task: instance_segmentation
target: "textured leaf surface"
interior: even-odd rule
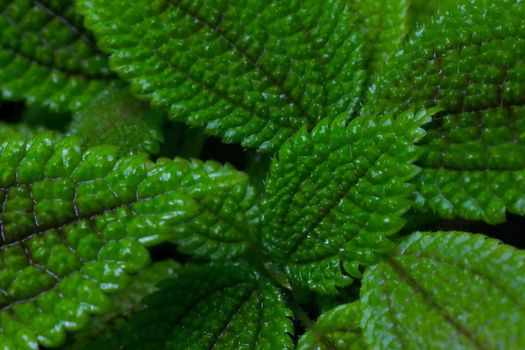
[[[208,349],[218,350],[223,349],[256,350],[293,349],[290,335],[293,329],[289,318],[291,313],[286,307],[281,294],[274,285],[262,279],[251,271],[243,267],[230,265],[226,266],[213,266],[188,267],[178,271],[176,278],[164,281],[160,286],[161,290],[145,299],[147,308],[133,317],[119,338],[113,338],[112,345],[104,349],[110,350],[124,348],[128,350],[187,349],[195,350]]]
[[[349,114],[354,110],[363,81],[361,42],[352,23],[353,15],[347,0],[318,1],[232,0],[166,0],[160,1],[138,0],[130,7],[128,1],[80,0],[79,10],[86,15],[87,25],[93,29],[102,47],[112,54],[112,65],[123,78],[131,81],[135,91],[158,105],[168,108],[172,117],[190,124],[206,126],[209,133],[222,136],[224,140],[268,151],[274,150],[302,126],[313,127],[321,118]]]
[[[364,35],[364,44],[367,54],[365,63],[367,67],[368,74],[371,76],[381,71],[390,57],[402,43],[408,31],[408,13],[410,0],[349,0],[352,4],[352,8],[358,18],[358,27]]]
[[[472,220],[483,220],[490,223],[504,222],[506,210],[518,214],[525,214],[525,50],[525,3],[517,0],[473,1],[437,18],[423,30],[417,32],[404,49],[403,53],[390,63],[387,74],[377,81],[370,105],[372,109],[402,110],[409,106],[437,106],[443,109],[442,113],[435,117],[423,142],[424,152],[418,163],[423,169],[417,180],[420,207],[429,208],[446,218],[458,216]]]
[[[110,295],[110,300],[112,304],[112,311],[104,314],[95,316],[85,328],[82,332],[74,333],[73,344],[63,348],[72,350],[83,349],[95,349],[95,342],[98,350],[102,341],[108,341],[107,335],[111,329],[122,325],[125,321],[125,317],[129,317],[133,313],[143,309],[145,305],[141,302],[146,296],[160,290],[157,286],[160,282],[166,279],[173,278],[179,265],[178,263],[172,260],[165,260],[153,264],[135,275],[131,280],[129,285],[124,289],[116,293]],[[97,339],[92,343],[90,339]]]
[[[352,281],[347,274],[360,278],[359,264],[367,265],[374,262],[377,254],[385,251],[393,246],[388,237],[396,233],[404,224],[402,216],[411,206],[410,195],[414,187],[408,183],[419,171],[412,163],[420,153],[414,143],[424,135],[421,125],[430,119],[431,112],[422,111],[418,113],[407,112],[397,117],[362,116],[355,119],[347,126],[343,118],[339,118],[334,121],[324,120],[310,133],[303,129],[281,148],[277,159],[273,161],[269,178],[266,183],[266,196],[264,207],[266,223],[262,238],[263,243],[269,255],[284,265],[292,281],[302,284],[322,293],[335,293],[335,286],[344,286]]]
[[[98,50],[92,36],[83,29],[80,17],[74,13],[72,0],[19,0],[7,1],[0,1],[0,88],[3,100],[23,100],[32,105],[44,106],[56,111],[63,111],[83,104],[113,80],[113,75],[109,70],[106,56]]]
[[[162,128],[164,120],[163,114],[152,109],[146,104],[135,99],[126,89],[118,88],[112,88],[102,92],[85,107],[75,113],[68,133],[79,136],[84,145],[88,147],[102,144],[117,145],[124,151],[131,153],[144,152],[152,154],[158,153],[163,139]]]
[[[316,322],[313,328],[308,330],[300,339],[297,346],[296,350],[367,350],[368,348],[364,342],[360,326],[361,312],[357,303],[353,303],[339,306],[322,314]]]
[[[128,282],[128,273],[136,272],[149,263],[149,255],[143,246],[167,239],[176,240],[183,251],[214,258],[234,256],[244,250],[250,220],[245,211],[252,195],[245,175],[232,169],[213,162],[190,162],[180,159],[151,162],[141,156],[119,158],[115,147],[100,146],[84,152],[75,138],[54,139],[45,134],[28,141],[18,138],[12,138],[0,146],[0,198],[2,205],[0,220],[0,344],[6,344],[7,349],[35,349],[38,343],[47,346],[56,346],[64,340],[64,330],[78,329],[87,322],[87,315],[109,309],[109,302],[104,293],[122,289]],[[242,231],[237,230],[237,221],[243,221]]]
[[[373,349],[400,349],[521,349],[525,347],[525,293],[525,253],[521,251],[484,236],[458,232],[438,232],[434,233],[415,233],[401,243],[395,255],[367,271],[363,280],[362,294],[363,310],[363,327],[366,340]]]
[[[410,17],[410,30],[413,31],[424,26],[429,22],[432,17],[436,16],[445,11],[457,7],[471,0],[410,0],[410,7],[409,11]]]

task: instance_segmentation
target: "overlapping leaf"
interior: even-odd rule
[[[366,340],[373,349],[403,350],[420,349],[519,349],[525,348],[525,293],[525,256],[524,252],[483,236],[457,232],[438,232],[434,233],[416,233],[403,241],[393,256],[367,271],[363,280],[362,298],[363,308],[363,327]]]
[[[157,286],[160,282],[166,279],[173,278],[179,266],[178,262],[171,260],[156,262],[147,268],[134,275],[129,284],[126,288],[116,293],[110,295],[110,299],[112,306],[111,312],[93,317],[89,324],[83,330],[72,335],[72,340],[68,346],[62,347],[69,350],[90,349],[95,349],[91,339],[95,338],[98,344],[108,340],[107,334],[109,334],[112,329],[120,327],[132,313],[137,312],[145,307],[142,301],[145,297],[159,290]],[[102,346],[98,345],[96,349],[100,350]]]
[[[306,286],[322,293],[334,293],[337,286],[344,286],[351,282],[348,274],[359,278],[361,264],[367,265],[374,262],[377,254],[388,250],[392,245],[389,236],[396,233],[404,224],[402,216],[411,206],[410,196],[414,187],[408,183],[419,171],[412,163],[419,153],[415,143],[425,134],[420,125],[429,121],[432,112],[421,111],[417,113],[406,112],[396,118],[392,116],[364,116],[356,118],[347,126],[343,117],[334,121],[324,120],[310,133],[303,129],[281,148],[277,159],[272,163],[270,175],[266,183],[266,197],[264,205],[265,221],[262,241],[269,255],[283,265],[292,281]]]
[[[91,35],[85,31],[81,23],[82,19],[74,13],[73,2],[68,0],[53,1],[49,0],[16,0],[0,2],[0,89],[3,100],[23,100],[32,105],[44,106],[55,111],[62,111],[82,105],[107,85],[112,83],[113,75],[109,70],[106,56],[99,51]]]
[[[233,257],[244,250],[255,210],[253,206],[253,194],[245,175],[229,167],[210,162],[187,161],[179,159],[172,161],[162,159],[154,163],[141,156],[119,157],[115,147],[102,146],[83,151],[75,138],[54,138],[44,134],[28,141],[21,138],[12,138],[0,146],[0,198],[2,205],[0,220],[0,343],[7,349],[35,349],[38,343],[47,346],[56,346],[64,340],[64,331],[77,329],[86,324],[88,314],[107,310],[110,306],[105,293],[122,289],[128,282],[128,275],[148,265],[149,255],[144,247],[166,239],[176,240],[183,251],[205,257],[218,258]]]
[[[111,54],[112,66],[125,79],[130,81],[136,93],[167,109],[172,117],[190,124],[206,126],[209,133],[222,136],[227,142],[241,142],[244,146],[257,147],[263,151],[273,151],[302,126],[312,127],[322,118],[332,118],[343,113],[349,115],[355,110],[363,80],[361,42],[353,22],[353,14],[347,0],[316,1],[232,0],[166,0],[160,1],[138,0],[130,7],[128,1],[80,0],[78,8],[87,18],[86,24],[93,29],[102,47]]]
[[[300,338],[296,350],[367,350],[368,348],[364,342],[360,325],[361,317],[361,313],[359,303],[352,303],[350,304],[344,304],[337,307],[322,314],[317,320],[314,326],[310,329]]]
[[[84,145],[89,147],[101,144],[117,145],[124,151],[131,153],[144,152],[154,154],[158,153],[163,139],[162,128],[164,120],[164,115],[157,111],[150,109],[148,105],[136,99],[128,93],[126,89],[118,88],[112,88],[103,91],[97,96],[85,107],[75,112],[72,123],[69,127],[69,133],[78,136]]]
[[[190,266],[180,270],[175,279],[163,281],[160,286],[161,290],[153,294],[145,299],[146,309],[134,316],[119,334],[115,334],[113,338],[101,345],[104,350],[115,350],[123,348],[130,350],[154,350],[161,349],[202,350],[206,349],[221,350],[239,349],[244,350],[257,350],[292,349],[291,334],[293,330],[289,317],[291,313],[285,306],[282,295],[276,287],[245,267],[233,265]]]
[[[370,108],[380,110],[402,110],[409,106],[429,107],[437,106],[443,109],[442,113],[435,117],[423,142],[424,153],[418,163],[423,169],[417,180],[419,205],[423,208],[429,208],[446,218],[458,216],[472,220],[483,220],[490,223],[504,222],[506,211],[518,214],[525,214],[525,38],[523,29],[525,25],[525,3],[519,0],[471,1],[437,17],[422,30],[416,32],[401,54],[392,61],[387,72],[376,82],[370,103]]]

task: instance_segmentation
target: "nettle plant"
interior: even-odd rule
[[[507,214],[525,215],[525,2],[518,0],[423,1],[414,0],[0,0],[0,87],[3,103],[24,102],[18,123],[3,123],[0,129],[0,350],[49,348],[78,349],[321,349],[525,349],[525,253],[482,234],[458,232],[470,222],[503,223]],[[208,134],[243,146],[248,165],[241,171],[213,160],[197,161]],[[438,229],[445,219],[450,232]]]

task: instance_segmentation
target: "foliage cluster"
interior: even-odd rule
[[[20,111],[0,125],[0,350],[68,349],[72,350],[165,349],[327,350],[364,349],[525,349],[525,252],[486,235],[463,232],[473,222],[495,225],[525,214],[525,2],[518,0],[133,0],[0,0],[0,102],[5,106],[20,106]],[[237,166],[208,159],[210,147]],[[232,156],[226,144],[242,145],[239,157]]]

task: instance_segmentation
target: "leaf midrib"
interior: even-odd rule
[[[54,9],[40,0],[33,0],[34,5],[40,8],[50,15],[50,16],[54,17],[63,24],[70,29],[70,31],[74,33],[82,40],[92,47],[93,49],[98,50],[95,41],[91,37],[84,29],[85,28],[80,28],[76,25],[69,19],[63,15],[59,13]]]
[[[92,79],[99,80],[114,80],[114,73],[103,74],[101,73],[93,74],[83,71],[80,69],[69,69],[62,67],[55,66],[47,62],[42,61],[30,56],[15,48],[7,46],[3,43],[0,43],[0,49],[10,52],[13,55],[21,58],[31,64],[37,65],[52,71],[57,71],[67,75],[83,77],[88,80]],[[98,49],[92,40],[89,40],[87,34],[84,34],[81,29],[80,29],[63,16],[57,13],[51,8],[38,0],[33,0],[34,6],[40,8],[44,11],[51,17],[55,18],[63,24],[79,38],[88,43],[97,53]],[[12,26],[18,26],[18,24],[2,13],[0,13]]]
[[[481,350],[490,350],[491,348],[485,345],[481,340],[477,338],[475,334],[454,319],[434,298],[431,293],[418,283],[416,279],[411,276],[409,272],[405,270],[401,264],[391,257],[387,257],[384,261],[392,270],[396,274],[418,294],[422,297],[422,300],[436,311],[446,323],[452,326],[455,330],[469,341],[477,348]]]
[[[179,0],[166,0],[171,4],[177,8],[187,16],[199,22],[218,37],[223,40],[236,52],[246,59],[250,66],[254,69],[260,72],[263,76],[267,77],[274,87],[276,87],[296,109],[300,115],[304,116],[308,121],[309,126],[317,120],[317,116],[312,116],[302,105],[300,101],[296,100],[284,86],[283,82],[276,79],[273,74],[259,64],[257,59],[237,45],[233,37],[219,26],[214,26],[206,19],[182,4]]]

